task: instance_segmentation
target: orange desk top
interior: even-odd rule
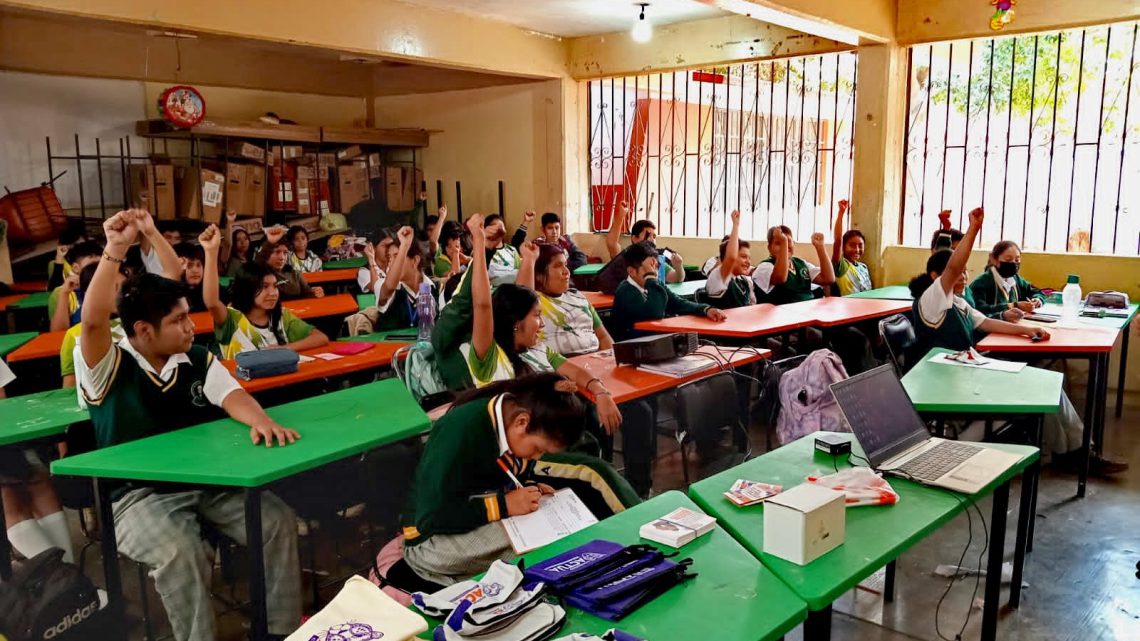
[[[785,305],[784,308],[814,320],[816,324],[825,327],[843,325],[905,312],[912,308],[912,301],[876,299],[864,299],[845,297],[825,297],[818,299]]]
[[[788,331],[811,325],[814,320],[785,306],[777,306],[769,304],[759,304],[750,306],[724,310],[728,320],[719,323],[702,316],[681,316],[655,321],[644,321],[636,324],[635,328],[642,331],[663,332],[695,332],[701,335],[749,338]]]
[[[26,297],[27,294],[23,293],[0,297],[0,312],[6,311],[8,306],[9,305]]]
[[[333,282],[355,281],[358,270],[354,268],[325,270],[317,272],[307,272],[303,274],[304,280],[311,285],[316,285]]]
[[[7,359],[9,363],[47,358],[59,358],[60,351],[66,330],[54,332],[43,333],[9,353]]]
[[[15,282],[10,285],[10,289],[15,292],[21,292],[30,293],[47,291],[48,280],[39,280],[37,281],[33,281]]]
[[[338,360],[325,360],[318,358],[312,361],[300,363],[297,372],[277,376],[254,379],[249,381],[238,379],[244,389],[251,393],[284,387],[292,384],[324,378],[344,375],[360,371],[385,367],[391,364],[395,351],[408,343],[392,342],[371,343],[372,347],[361,353],[341,356]],[[334,342],[322,347],[304,351],[303,355],[313,357],[317,354],[331,353],[334,348],[347,344]],[[236,372],[236,362],[232,360],[222,360],[223,365],[232,373]]]
[[[999,334],[990,334],[977,344],[977,348],[982,351],[1000,352],[1043,353],[1099,353],[1112,351],[1119,334],[1118,330],[1091,327],[1071,328],[1044,326],[1051,335],[1050,339],[1036,342],[1022,336]]]
[[[714,367],[683,378],[677,378],[644,371],[633,366],[616,364],[611,349],[606,351],[574,357],[569,360],[590,372],[592,376],[597,378],[612,392],[614,401],[619,404],[654,394],[720,372],[720,368]],[[730,360],[734,368],[770,357],[771,352],[765,349],[745,348],[718,348],[711,346],[702,346],[697,352],[714,355],[719,352],[722,360]],[[592,398],[590,394],[583,391],[585,395]]]
[[[612,308],[614,299],[613,295],[605,294],[599,291],[582,291],[580,292],[596,310],[604,310]]]
[[[360,311],[355,296],[348,294],[338,294],[317,298],[310,298],[290,300],[282,303],[283,307],[293,312],[297,317],[305,320],[315,318],[338,315],[347,315]]]

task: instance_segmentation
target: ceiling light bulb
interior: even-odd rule
[[[652,25],[646,20],[645,13],[645,9],[647,4],[642,3],[641,10],[638,20],[634,24],[630,33],[633,40],[639,43],[645,43],[652,39]]]

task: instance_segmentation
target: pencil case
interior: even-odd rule
[[[289,349],[271,349],[243,352],[238,354],[235,359],[236,363],[236,374],[240,379],[248,380],[297,372],[300,358],[297,353]]]
[[[619,543],[603,540],[593,540],[588,543],[526,568],[525,573],[527,581],[540,581],[549,584],[556,592],[561,592],[578,583],[622,563],[626,558],[623,554],[627,548]]]
[[[341,343],[336,343],[331,350],[334,354],[345,356],[355,355],[369,350],[374,347],[374,343],[362,342],[345,342]]]

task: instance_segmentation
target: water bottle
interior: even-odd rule
[[[1078,320],[1082,298],[1082,291],[1079,282],[1079,276],[1070,274],[1067,279],[1067,283],[1062,292],[1062,321],[1071,323]]]
[[[666,283],[666,278],[668,262],[670,255],[666,252],[659,254],[658,258],[659,262],[658,273],[658,281],[662,283]]]
[[[436,302],[433,295],[430,282],[425,280],[420,285],[416,301],[416,307],[418,331],[418,341],[425,342],[430,342],[435,321],[436,311]]]

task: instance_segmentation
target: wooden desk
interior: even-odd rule
[[[367,370],[378,369],[389,366],[396,351],[408,343],[398,342],[378,342],[366,351],[350,355],[344,355],[335,360],[327,360],[316,358],[312,361],[300,363],[297,372],[275,376],[246,380],[238,378],[239,382],[246,391],[254,393],[318,379],[336,377]],[[303,356],[313,357],[317,354],[331,353],[338,343],[332,343],[326,346],[301,352]],[[236,360],[221,360],[222,364],[236,377]]]
[[[670,332],[695,332],[704,336],[719,336],[737,338],[755,338],[763,335],[783,333],[805,327],[813,324],[813,319],[788,309],[789,306],[777,306],[769,304],[759,304],[750,306],[724,310],[727,320],[719,323],[702,316],[681,316],[655,321],[644,321],[636,324],[635,328],[642,331],[665,333]]]
[[[317,285],[329,283],[350,282],[355,282],[358,268],[344,268],[342,269],[328,269],[317,272],[307,272],[303,274],[304,280],[311,285]]]
[[[845,325],[905,312],[912,308],[912,303],[908,301],[885,299],[865,299],[846,297],[826,297],[817,299],[784,305],[783,309],[810,318],[818,325],[825,328]]]
[[[572,357],[570,361],[588,371],[594,377],[599,379],[613,395],[614,402],[619,404],[658,393],[723,371],[721,365],[681,378],[677,378],[644,371],[629,365],[616,365],[611,349],[600,352]],[[737,348],[719,348],[711,346],[702,346],[697,352],[718,357],[716,362],[728,361],[734,369],[772,356],[770,350],[747,347]],[[582,390],[583,395],[594,398],[588,391]]]
[[[596,310],[607,310],[613,307],[614,296],[603,293],[599,291],[582,291],[580,292]]]
[[[1106,413],[1109,357],[1118,335],[1117,330],[1089,327],[1071,328],[1046,326],[1051,336],[1049,340],[1034,342],[1023,336],[991,334],[978,343],[977,348],[982,351],[1004,354],[1012,358],[1031,360],[1055,358],[1083,358],[1089,360],[1089,366],[1082,446],[1082,462],[1078,476],[1078,497],[1085,497],[1089,457],[1094,450],[1090,445],[1095,440],[1097,453],[1103,451],[1104,423]]]
[[[299,318],[304,320],[332,316],[345,316],[359,311],[355,297],[349,294],[338,294],[317,298],[309,298],[284,301],[281,305],[292,312]]]

